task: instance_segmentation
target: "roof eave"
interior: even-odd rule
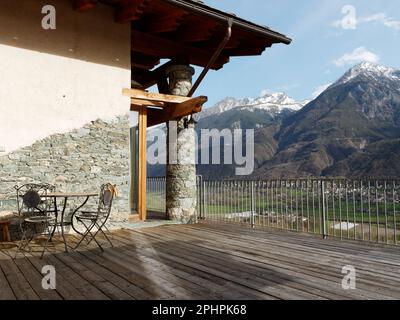
[[[277,43],[281,43],[289,45],[293,40],[284,35],[268,28],[243,19],[238,17],[233,14],[228,13],[215,9],[204,4],[185,0],[165,0],[163,1],[168,2],[175,6],[179,6],[187,10],[195,13],[208,15],[208,16],[221,21],[227,21],[228,17],[233,19],[233,25],[259,34],[262,36],[267,36],[274,39]]]

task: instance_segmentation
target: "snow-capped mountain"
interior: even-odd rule
[[[219,102],[214,106],[205,110],[197,117],[200,119],[208,117],[212,115],[219,114],[233,110],[242,111],[244,110],[252,112],[257,111],[265,111],[271,113],[271,115],[278,115],[285,111],[299,111],[303,106],[309,102],[309,101],[298,102],[288,96],[284,93],[268,93],[256,98],[251,98],[237,99],[229,97]]]
[[[398,70],[368,63],[363,63],[353,67],[311,102],[297,102],[283,94],[267,94],[255,99],[240,99],[228,98],[220,102],[213,107],[204,111],[196,127],[198,131],[205,129],[255,129],[255,159],[256,169],[252,178],[266,179],[317,177],[321,176],[358,178],[375,177],[392,179],[400,177],[400,71]],[[234,177],[235,165],[215,166],[199,165],[196,172],[206,178],[224,177],[229,178]]]
[[[352,68],[348,71],[336,82],[330,87],[332,87],[345,84],[357,79],[364,80],[383,82],[384,81],[393,81],[397,83],[397,85],[400,80],[400,70],[379,65],[368,62],[362,62]]]

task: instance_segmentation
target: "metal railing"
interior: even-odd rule
[[[336,237],[390,244],[400,244],[400,180],[361,180],[327,179],[248,181],[206,181],[198,178],[198,206],[199,218],[264,227],[274,228],[316,234],[325,237]],[[155,197],[150,193],[151,204],[155,208],[154,199],[163,199],[161,208],[165,209],[165,178],[156,178],[164,181],[163,188],[164,196],[159,190]]]
[[[152,177],[147,179],[147,207],[149,211],[159,213],[166,213],[166,181],[165,177]],[[198,198],[197,205],[197,211],[201,213],[201,204],[200,200],[203,197],[201,185],[202,185],[202,177],[198,175],[197,180],[197,200]]]
[[[149,211],[156,212],[166,212],[166,178],[147,178],[147,207]]]

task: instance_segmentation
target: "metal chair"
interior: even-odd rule
[[[111,234],[106,225],[111,213],[112,206],[113,200],[116,194],[116,186],[110,183],[108,183],[101,186],[100,196],[99,203],[97,211],[81,211],[75,215],[75,219],[83,225],[86,230],[82,235],[82,237],[75,247],[74,250],[75,250],[81,245],[84,240],[88,240],[87,241],[88,246],[94,240],[102,252],[104,250],[103,248],[96,238],[99,233],[103,234],[105,238],[110,244],[113,248],[113,245],[109,237],[105,231]]]
[[[55,187],[49,184],[28,184],[21,186],[16,186],[19,223],[19,227],[22,235],[21,240],[22,244],[20,245],[16,255],[27,248],[34,239],[41,235],[46,235],[46,241],[43,247],[41,258],[43,258],[46,249],[51,239],[52,233],[51,226],[54,225],[55,217],[49,216],[50,211],[50,205],[51,201],[47,198],[47,193],[54,192]]]

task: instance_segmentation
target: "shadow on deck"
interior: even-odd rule
[[[400,257],[398,248],[346,241],[326,240],[303,234],[266,230],[254,230],[235,225],[212,223],[201,223],[196,225],[169,225],[144,229],[115,231],[113,237],[114,248],[109,248],[102,254],[99,249],[91,247],[67,254],[59,247],[57,252],[46,255],[42,261],[37,253],[21,255],[15,261],[9,257],[15,254],[15,248],[0,244],[0,299],[196,299],[394,299],[400,299]],[[347,265],[355,266],[357,273],[357,289],[347,291],[342,288],[342,268]],[[45,265],[55,266],[57,274],[56,290],[43,290],[41,269]],[[69,240],[72,246],[78,239],[70,235]]]

